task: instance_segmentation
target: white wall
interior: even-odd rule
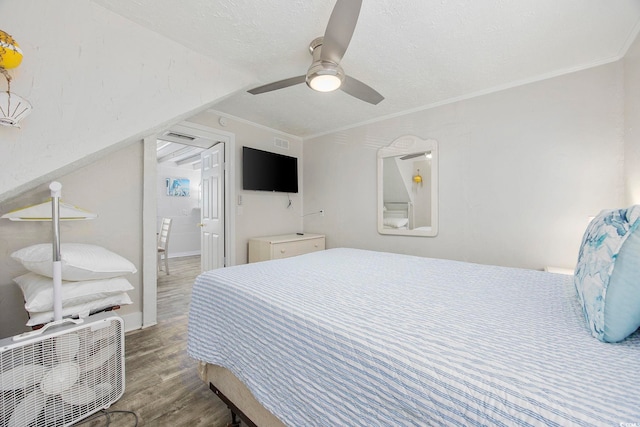
[[[625,174],[626,204],[630,205],[635,204],[640,204],[640,35],[631,46],[624,59],[625,117]]]
[[[221,126],[219,122],[220,114],[213,111],[207,111],[188,119],[188,121],[235,134],[236,150],[235,157],[236,183],[237,195],[242,196],[242,205],[238,205],[235,200],[236,224],[236,264],[242,264],[247,262],[247,250],[248,240],[254,237],[301,232],[303,208],[302,201],[303,178],[302,143],[300,138],[282,133],[278,131],[226,116],[226,126]],[[299,158],[298,165],[299,188],[300,192],[296,194],[276,193],[242,190],[242,146],[246,146]],[[288,140],[291,146],[288,150],[275,146],[275,137]],[[292,204],[288,207],[289,197]]]
[[[135,274],[126,276],[135,289],[128,292],[134,304],[122,307],[118,312],[125,320],[127,328],[138,327],[141,318],[142,274],[141,238],[142,234],[142,142],[130,145],[72,173],[56,178],[62,185],[62,200],[95,213],[99,216],[95,220],[61,222],[61,242],[66,243],[86,243],[102,246],[130,260],[139,271]],[[10,258],[10,254],[19,249],[38,243],[51,243],[51,222],[14,222],[0,218],[0,337],[7,337],[24,331],[27,317],[21,292],[11,279],[27,272],[18,262]],[[51,197],[47,184],[27,192],[15,199],[0,206],[0,215],[19,208],[46,201]]]
[[[623,65],[619,62],[519,87],[314,138],[304,142],[304,189],[306,210],[326,209],[325,217],[306,217],[304,225],[305,231],[326,233],[328,247],[348,246],[491,264],[539,269],[547,265],[573,267],[582,235],[589,217],[604,209],[624,205],[623,154]],[[423,139],[432,138],[439,142],[439,235],[434,238],[379,235],[376,231],[376,150],[404,134],[414,134]]]
[[[112,150],[151,134],[202,110],[219,98],[243,87],[251,81],[245,73],[217,59],[213,60],[191,51],[173,41],[143,28],[87,0],[69,0],[62,2],[39,0],[9,0],[0,2],[0,28],[15,37],[25,54],[20,67],[10,71],[13,76],[12,91],[28,99],[34,105],[33,113],[22,121],[22,129],[0,126],[0,201],[6,200],[40,184],[98,158],[101,150]],[[4,78],[0,86],[4,91]]]
[[[159,232],[162,217],[171,218],[172,222],[168,248],[169,258],[194,255],[198,255],[201,251],[200,242],[200,221],[199,188],[201,176],[200,169],[196,170],[162,164],[157,167],[157,224]],[[167,178],[186,178],[190,180],[190,197],[182,197],[168,196],[165,183]]]

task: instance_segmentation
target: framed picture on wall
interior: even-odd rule
[[[166,178],[166,186],[167,196],[190,197],[190,180],[186,178]]]

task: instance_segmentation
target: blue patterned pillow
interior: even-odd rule
[[[640,230],[640,204],[625,209],[602,211],[589,225],[585,233],[579,253],[574,282],[588,324],[593,336],[604,342],[615,342],[622,341],[640,327]]]

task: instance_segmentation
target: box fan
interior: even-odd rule
[[[102,409],[106,409],[124,394],[125,383],[124,358],[124,329],[123,320],[112,312],[99,313],[83,319],[62,319],[61,268],[59,229],[59,201],[61,185],[55,182],[50,185],[52,197],[52,217],[54,241],[53,245],[54,321],[37,330],[0,340],[0,427],[33,427],[68,426]]]
[[[83,321],[75,320],[73,324],[49,328],[54,322],[47,324],[41,329],[12,338],[0,340],[0,418],[2,427],[53,426],[68,426],[102,409],[107,408],[124,394],[124,336],[122,319],[110,311],[90,316]]]

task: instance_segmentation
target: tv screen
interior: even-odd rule
[[[243,147],[243,190],[269,191],[293,193],[298,193],[298,187],[297,158],[247,147]]]

